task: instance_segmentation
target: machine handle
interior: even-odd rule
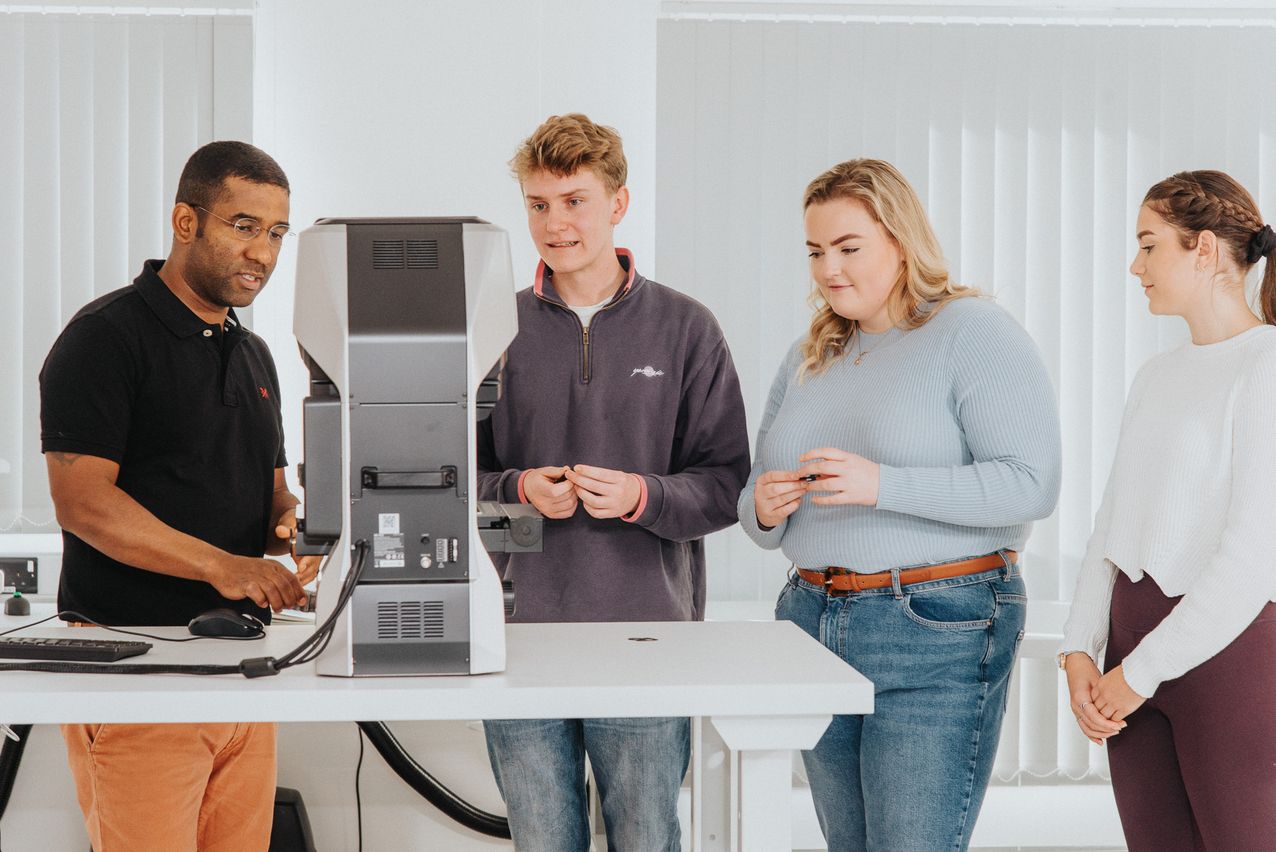
[[[364,467],[361,471],[361,480],[363,488],[380,489],[431,489],[454,488],[457,483],[457,470],[455,466],[444,466],[436,470],[414,471],[382,471],[375,467]]]

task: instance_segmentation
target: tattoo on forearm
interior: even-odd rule
[[[82,457],[83,454],[59,452],[53,452],[46,454],[59,464],[63,466],[71,466]]]

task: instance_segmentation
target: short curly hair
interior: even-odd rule
[[[620,135],[613,128],[596,124],[582,113],[550,116],[518,148],[509,165],[514,176],[521,182],[537,171],[545,171],[560,177],[570,176],[582,168],[589,168],[599,177],[609,192],[615,193],[627,183],[627,164]]]
[[[193,153],[185,165],[178,182],[175,202],[195,207],[210,208],[218,200],[225,188],[225,181],[234,176],[253,183],[276,186],[290,193],[289,182],[283,170],[271,156],[253,145],[241,141],[223,140],[208,143]]]

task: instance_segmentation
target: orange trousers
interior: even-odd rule
[[[61,726],[81,808],[94,852],[268,852],[276,784],[276,726],[272,723],[228,723],[224,724],[84,724]]]

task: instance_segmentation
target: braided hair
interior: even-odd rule
[[[1186,249],[1195,248],[1200,233],[1207,230],[1213,233],[1237,267],[1245,273],[1262,258],[1266,261],[1259,297],[1263,319],[1268,324],[1276,325],[1276,232],[1264,222],[1257,205],[1250,193],[1229,175],[1216,169],[1177,173],[1155,184],[1148,190],[1143,202],[1179,232],[1182,246]]]

